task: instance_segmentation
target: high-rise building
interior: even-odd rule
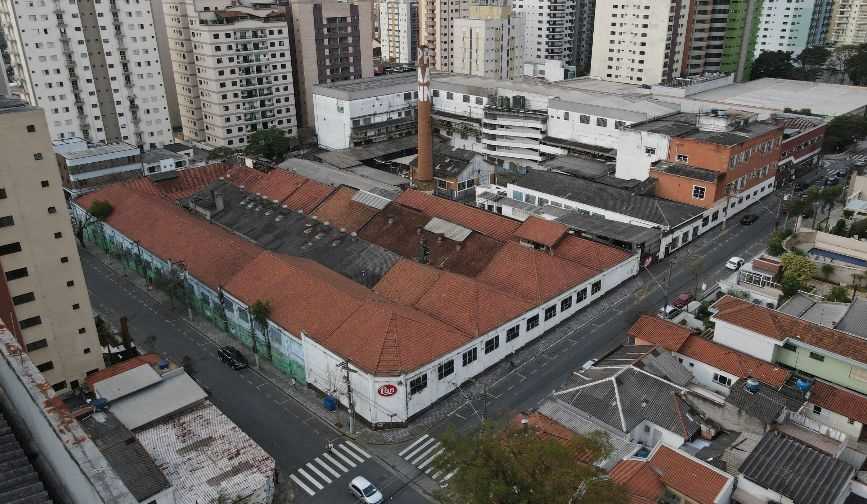
[[[300,0],[291,2],[291,27],[293,34],[296,93],[299,122],[302,126],[314,128],[315,124],[312,94],[314,85],[373,77],[373,64],[371,3],[361,0],[350,4],[337,0]]]
[[[571,64],[573,60],[576,0],[515,0],[513,6],[515,12],[523,13],[525,17],[524,56],[524,62],[537,63],[547,60],[559,60]]]
[[[8,42],[8,51],[15,78],[16,92],[30,104],[43,108],[50,119],[48,123],[50,137],[54,139],[81,137],[93,142],[127,142],[150,148],[173,142],[150,4],[146,2],[129,2],[113,0],[49,1],[30,1],[0,0],[0,26]]]
[[[814,0],[802,0],[798,2],[779,2],[767,1],[762,3],[761,12],[757,31],[754,57],[758,57],[762,52],[781,51],[791,52],[794,58],[809,45],[814,10],[816,6]],[[817,18],[818,22],[822,18]]]
[[[821,46],[826,44],[826,39],[832,12],[833,0],[814,0],[814,4],[812,17],[808,39],[808,46]]]
[[[74,388],[89,374],[104,367],[101,348],[97,335],[88,293],[62,188],[60,174],[52,147],[44,111],[16,98],[0,97],[0,186],[0,265],[4,273],[0,278],[0,317],[25,348],[38,368],[56,391]]]
[[[428,46],[432,49],[436,70],[449,72],[454,71],[455,41],[454,27],[456,20],[469,17],[472,0],[425,0],[422,4],[425,18],[422,22],[427,23],[424,28],[426,34]],[[428,24],[433,28],[428,31]]]
[[[291,56],[291,40],[285,7],[270,3],[240,3],[230,0],[165,0],[164,6],[169,43],[184,134],[186,139],[214,145],[236,148],[245,146],[250,134],[256,131],[273,128],[281,129],[291,136],[297,136],[297,126]]]
[[[590,75],[597,78],[627,83],[654,84],[680,76],[685,55],[685,51],[691,3],[678,0],[597,0],[594,24],[594,41]]]
[[[417,0],[381,0],[379,4],[381,57],[383,62],[400,63],[411,63],[416,61],[417,49],[419,42],[419,12]]]
[[[733,74],[737,82],[749,80],[758,27],[760,23],[759,17],[761,13],[761,0],[717,0],[715,7],[725,12],[727,20],[724,38],[723,52],[719,72]]]
[[[867,43],[867,0],[835,0],[831,7],[831,13],[827,31],[826,42],[831,45],[854,45]]]
[[[166,26],[163,5],[163,0],[150,0],[151,9],[158,51],[160,59],[160,63],[164,86],[166,90],[166,103],[170,121],[173,131],[181,131],[182,127],[173,70]]]
[[[523,14],[514,13],[508,5],[477,5],[470,8],[469,17],[455,20],[453,29],[454,35],[454,72],[496,79],[515,79],[521,76],[523,68],[523,43],[524,31]]]
[[[591,64],[596,0],[576,0],[575,7],[573,63],[577,68],[580,75],[586,74],[589,70]]]

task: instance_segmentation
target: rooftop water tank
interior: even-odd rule
[[[799,391],[805,393],[809,391],[812,385],[812,381],[804,378],[798,378],[795,383],[796,386]]]

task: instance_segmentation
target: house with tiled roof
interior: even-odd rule
[[[74,201],[73,210],[81,219],[95,198],[111,202],[114,212],[86,233],[110,251],[130,258],[149,275],[174,277],[185,284],[191,305],[248,346],[254,345],[281,370],[302,382],[347,403],[345,384],[334,374],[339,364],[348,362],[354,371],[352,388],[371,392],[355,395],[354,406],[358,416],[376,425],[401,424],[607,293],[638,272],[638,257],[614,247],[589,241],[559,230],[552,234],[547,222],[531,232],[516,233],[522,223],[475,208],[415,191],[380,197],[307,179],[297,173],[276,170],[243,182],[226,176],[177,202],[117,184]],[[250,306],[259,300],[270,300],[272,309],[265,331],[251,320]]]
[[[771,362],[867,395],[867,340],[854,335],[792,316],[776,310],[756,305],[731,296],[725,296],[711,306],[712,319],[715,323],[714,341],[767,362]]]
[[[631,457],[623,460],[610,470],[610,478],[627,490],[631,504],[654,504],[664,502],[681,502],[695,504],[727,504],[731,501],[735,480],[732,476],[684,452],[662,443],[658,443],[646,458]]]

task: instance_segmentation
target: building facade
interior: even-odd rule
[[[138,177],[143,174],[142,154],[138,148],[132,145],[121,143],[111,144],[91,147],[81,139],[72,139],[67,141],[55,142],[54,149],[65,189],[73,194],[104,184]],[[154,153],[161,149],[153,149]]]
[[[597,0],[576,0],[575,9],[574,36],[573,63],[576,67],[579,75],[586,75],[589,71],[591,65],[596,1]]]
[[[524,45],[524,22],[523,15],[514,13],[509,6],[472,6],[468,17],[455,20],[453,25],[454,41],[453,72],[497,79],[514,79],[520,77],[523,71]]]
[[[49,117],[50,138],[55,139],[80,137],[93,142],[125,142],[151,149],[172,142],[172,133],[150,4],[146,2],[89,1],[77,2],[17,2],[5,0],[0,3],[0,26],[6,38],[17,90],[26,101],[45,110]]]
[[[335,0],[308,0],[291,3],[291,26],[294,38],[294,57],[297,107],[299,112],[299,123],[305,127],[314,128],[313,85],[320,84],[373,77],[372,22],[372,4],[366,1],[346,3]]]
[[[416,59],[419,42],[419,5],[417,0],[381,0],[379,5],[381,58],[383,62],[396,63],[413,63]]]
[[[453,71],[454,53],[455,49],[454,26],[456,21],[470,16],[471,0],[427,0],[420,4],[420,16],[423,27],[424,39],[433,53],[434,68],[439,71],[449,72]]]
[[[573,65],[574,57],[576,10],[576,0],[514,0],[513,7],[515,12],[523,13],[525,17],[524,54],[524,62],[542,62],[546,60],[559,60]]]
[[[184,135],[187,140],[233,148],[244,147],[253,132],[273,128],[284,130],[290,136],[297,136],[297,120],[291,56],[291,37],[284,9],[275,5],[238,4],[227,0],[168,0],[164,5],[169,42]]]
[[[86,375],[105,367],[93,318],[93,314],[62,188],[60,175],[49,138],[50,133],[43,111],[18,100],[0,97],[0,149],[4,154],[0,163],[0,196],[0,223],[0,261],[4,274],[0,281],[0,304],[2,308],[2,318],[55,391],[73,389],[81,384]]]
[[[813,21],[821,22],[821,16],[814,17],[815,8],[819,7],[814,0],[810,0],[795,3],[779,2],[762,2],[760,21],[758,28],[754,56],[758,57],[764,51],[781,51],[792,52],[792,57],[797,57],[799,53],[809,45]]]
[[[867,0],[839,0],[832,3],[826,38],[826,44],[838,46],[863,44],[867,41]]]

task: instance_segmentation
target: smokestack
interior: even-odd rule
[[[432,109],[430,73],[430,49],[425,45],[418,46],[417,61],[418,89],[418,141],[417,148],[418,156],[413,181],[420,190],[433,191],[432,155],[432,121],[431,117]]]

